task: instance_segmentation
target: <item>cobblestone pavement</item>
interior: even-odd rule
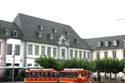
[[[117,80],[112,80],[110,81],[102,81],[100,82],[96,81],[91,82],[93,83],[125,83],[125,81]]]
[[[1,83],[25,83],[23,81],[21,82],[0,82]]]

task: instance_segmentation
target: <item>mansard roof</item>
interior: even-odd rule
[[[43,19],[42,19],[35,17],[27,15],[22,14],[18,14],[14,21],[14,22],[21,30],[23,34],[23,38],[21,38],[25,41],[28,41],[42,43],[55,45],[59,45],[59,40],[61,36],[64,36],[64,41],[69,41],[69,45],[67,44],[69,47],[75,48],[90,49],[90,48],[87,43],[86,40],[82,40],[78,35],[71,27],[71,26],[55,22]]]
[[[125,42],[124,44],[125,36],[125,35],[119,35],[117,36],[110,36],[106,37],[94,38],[86,39],[89,45],[89,47],[90,45],[92,49],[95,50],[108,49],[122,48],[124,48]],[[117,45],[115,46],[113,46],[113,41],[117,41]],[[98,48],[97,44],[99,41],[102,45],[99,47]],[[105,46],[105,44],[108,40],[109,44],[109,46]]]

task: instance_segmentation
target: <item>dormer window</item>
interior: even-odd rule
[[[44,29],[43,25],[38,25],[38,29],[42,31]]]
[[[39,39],[42,38],[42,32],[40,30],[39,32],[35,32],[35,37]]]
[[[74,44],[79,44],[79,41],[77,39],[73,39]]]
[[[53,33],[57,33],[57,30],[56,29],[52,29]]]
[[[42,38],[42,33],[40,31],[38,34],[39,39],[40,38]]]
[[[62,39],[62,43],[64,44],[66,42],[65,39]]]
[[[97,43],[97,47],[102,47],[102,43],[100,41]]]
[[[106,47],[109,47],[110,42],[109,41],[105,41],[104,44]]]
[[[18,32],[19,31],[15,30],[13,32],[13,37],[17,37],[18,36]]]
[[[48,32],[47,37],[49,39],[53,39],[53,34],[49,34]]]
[[[5,29],[5,36],[10,36],[11,34],[10,30],[9,29]]]
[[[64,34],[68,36],[70,33],[68,31],[64,31]]]
[[[113,41],[113,46],[117,46],[118,45],[118,41],[116,40]]]

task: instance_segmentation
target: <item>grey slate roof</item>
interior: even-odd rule
[[[97,50],[106,49],[112,49],[123,48],[123,40],[125,40],[125,35],[119,35],[117,36],[110,36],[106,37],[94,38],[86,39],[88,43],[91,47],[93,50]],[[104,44],[105,41],[109,41],[111,43],[109,47],[105,47]],[[116,40],[118,41],[118,46],[113,46],[112,43],[115,39]],[[97,42],[100,42],[101,40],[102,44],[103,42],[102,47],[97,47]]]
[[[0,20],[0,38],[6,38],[5,31],[7,28],[11,33],[14,29],[15,30],[19,31],[19,37],[16,38],[20,38],[21,36],[21,31],[20,30],[15,23],[6,21]],[[11,34],[10,36],[12,37]]]
[[[87,44],[86,40],[82,40],[74,30],[68,25],[63,24],[55,22],[50,21],[43,19],[42,19],[35,17],[27,15],[22,14],[18,14],[14,21],[15,25],[16,23],[17,25],[21,30],[23,34],[23,38],[21,38],[25,41],[29,41],[48,44],[58,45],[59,37],[63,34],[64,34],[65,31],[68,31],[70,33],[68,37],[68,38],[70,41],[70,47],[76,48],[89,49],[90,49],[89,45]],[[38,26],[39,26],[42,25],[44,29],[43,30],[42,32],[41,30],[42,38],[38,38],[36,37],[36,33],[39,32]],[[53,39],[49,39],[47,38],[47,34],[51,34],[53,35]],[[75,39],[76,38],[79,42],[79,44],[75,44],[73,43],[73,39]],[[58,31],[55,33],[53,33],[53,29],[55,29]]]

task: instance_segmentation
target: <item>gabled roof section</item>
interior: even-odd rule
[[[4,28],[13,29],[18,29],[15,23],[10,22],[6,21],[0,20],[0,28]]]
[[[21,38],[21,31],[20,30],[15,23],[6,21],[0,20],[0,38],[6,38],[10,37],[13,38]],[[14,37],[16,36],[13,35],[14,31],[18,32],[18,36]]]
[[[63,24],[47,20],[38,18],[36,17],[31,16],[23,14],[18,14],[14,21],[14,23],[16,23],[23,33],[23,40],[25,41],[29,41],[48,44],[58,45],[59,38],[63,35],[67,35],[67,41],[71,41],[69,43],[70,45],[68,46],[75,48],[90,49],[86,41],[81,39],[75,31],[68,25]],[[79,42],[79,44],[75,44],[73,43],[73,39],[77,39]],[[51,37],[51,39],[47,38],[50,37]],[[38,36],[41,38],[36,37]]]
[[[93,50],[98,50],[101,49],[99,50],[104,49],[111,49],[118,48],[122,48],[125,46],[123,44],[125,43],[123,42],[125,39],[125,35],[119,35],[117,36],[112,36],[106,37],[94,38],[86,39],[88,43],[91,47]],[[114,40],[118,41],[118,45],[117,46],[113,46],[113,42]],[[107,47],[103,44],[105,44],[105,41],[109,41],[110,45],[110,46]],[[97,43],[99,42],[102,42],[102,46],[101,47],[97,47]]]

